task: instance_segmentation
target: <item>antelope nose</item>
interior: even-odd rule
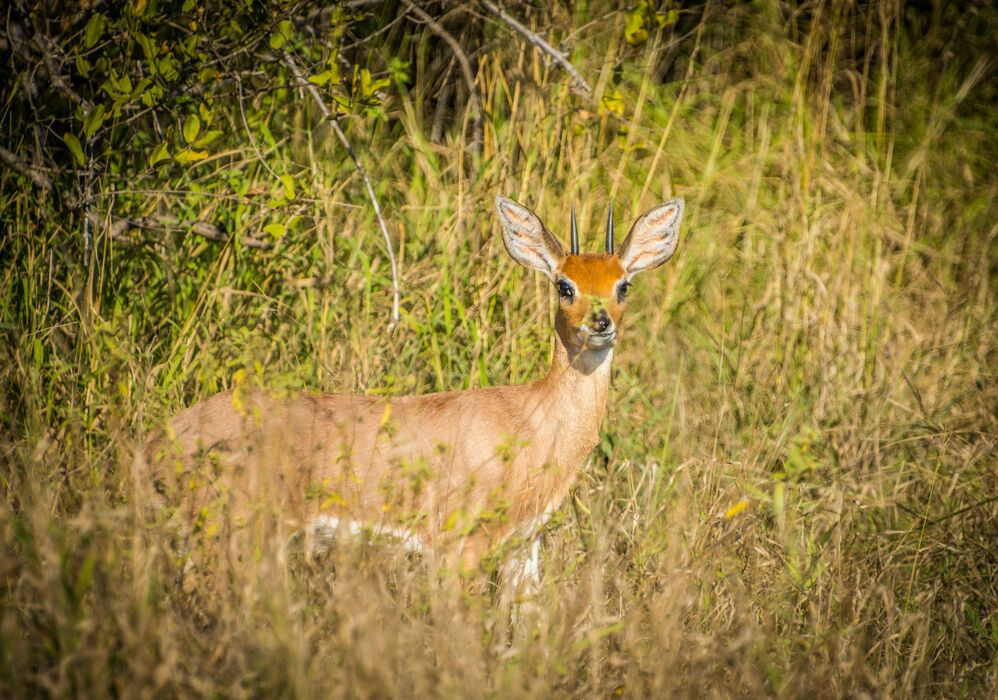
[[[613,324],[609,316],[605,310],[602,310],[594,316],[593,322],[598,332],[603,333]]]

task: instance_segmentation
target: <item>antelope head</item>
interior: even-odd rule
[[[558,238],[553,235],[535,213],[510,199],[498,196],[496,204],[502,226],[504,244],[511,257],[523,266],[541,271],[551,279],[560,300],[555,325],[558,336],[571,357],[596,353],[604,355],[615,345],[632,278],[639,272],[660,266],[672,257],[678,242],[678,231],[684,208],[683,198],[677,198],[651,209],[637,219],[617,252],[615,250],[612,202],[608,215],[605,239],[605,253],[580,253],[577,225],[574,206],[571,215],[570,249],[567,254]]]

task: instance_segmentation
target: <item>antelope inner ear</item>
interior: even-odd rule
[[[563,245],[547,229],[537,215],[527,208],[506,197],[497,196],[495,201],[502,227],[504,244],[508,252],[513,259],[526,267],[541,271],[553,279],[564,253]]]
[[[629,275],[645,270],[655,268],[666,262],[673,254],[678,244],[678,233],[685,206],[683,198],[676,198],[650,210],[636,220],[620,249],[619,257],[622,265]]]

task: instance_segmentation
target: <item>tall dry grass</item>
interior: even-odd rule
[[[390,90],[389,118],[353,121],[349,128],[377,182],[399,245],[404,322],[387,334],[391,287],[379,232],[351,164],[303,96],[288,91],[284,113],[273,116],[274,148],[252,148],[232,107],[230,150],[169,183],[145,174],[114,199],[130,211],[178,210],[232,216],[253,235],[275,170],[308,182],[303,220],[270,252],[188,238],[134,247],[98,235],[92,259],[83,259],[77,220],[48,214],[27,182],[3,172],[1,434],[0,689],[4,695],[446,696],[821,697],[987,697],[998,687],[998,470],[994,62],[972,50],[994,34],[994,11],[913,15],[905,5],[822,3],[706,7],[673,63],[665,34],[634,47],[625,42],[623,9],[521,10],[538,32],[571,36],[573,60],[595,85],[595,99],[582,100],[534,49],[495,29],[478,56],[477,83],[486,117],[483,157],[472,162],[457,125],[432,137],[436,117],[421,91],[416,34],[412,86]],[[525,202],[563,234],[572,200],[591,248],[611,196],[624,223],[667,197],[685,195],[688,210],[679,251],[666,269],[639,279],[625,323],[602,440],[572,496],[545,531],[542,590],[512,615],[493,595],[388,547],[356,542],[312,563],[265,517],[252,557],[226,567],[220,589],[193,602],[174,583],[183,565],[167,533],[149,518],[130,465],[145,430],[179,408],[229,385],[240,371],[270,386],[397,394],[526,381],[544,372],[549,352],[549,290],[506,258],[490,205],[495,192]],[[238,193],[218,182],[226,169],[240,173]]]

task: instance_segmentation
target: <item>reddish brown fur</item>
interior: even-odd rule
[[[604,297],[612,296],[615,284],[627,274],[616,255],[585,253],[580,255],[569,255],[564,258],[560,267],[560,272],[574,281],[582,294],[603,296]]]
[[[442,553],[455,552],[471,570],[492,545],[508,537],[518,526],[559,505],[597,439],[606,399],[609,372],[573,366],[572,355],[558,340],[550,374],[531,384],[387,399],[333,394],[303,394],[278,398],[260,390],[228,391],[211,397],[181,412],[169,422],[170,437],[159,435],[150,440],[145,451],[164,497],[157,502],[169,507],[182,532],[215,541],[218,535],[244,528],[254,513],[277,512],[294,531],[327,514],[363,523],[405,528]],[[196,568],[214,565],[200,557]]]
[[[332,394],[303,394],[280,398],[254,388],[220,393],[183,411],[168,423],[172,439],[152,438],[146,449],[166,499],[185,531],[213,533],[239,527],[265,502],[277,507],[292,528],[301,528],[325,513],[361,522],[406,528],[442,551],[457,551],[466,565],[473,568],[493,544],[560,503],[596,441],[607,395],[611,347],[599,352],[586,351],[579,332],[597,298],[618,323],[624,307],[616,302],[615,287],[625,274],[615,256],[589,255],[563,257],[559,273],[573,280],[580,291],[572,304],[562,304],[558,311],[555,356],[548,376],[532,384],[386,399]],[[415,491],[416,473],[424,467],[427,475]]]
[[[150,438],[144,451],[162,495],[156,502],[167,506],[183,532],[199,537],[203,553],[226,531],[240,531],[263,514],[272,513],[283,528],[301,529],[325,516],[410,532],[437,551],[459,555],[466,566],[474,567],[491,546],[560,505],[596,442],[605,407],[614,345],[625,304],[619,299],[620,285],[629,275],[617,255],[564,255],[561,245],[529,210],[499,197],[498,205],[506,227],[506,247],[517,262],[547,273],[556,283],[567,277],[575,286],[571,299],[561,299],[556,319],[552,365],[547,376],[530,384],[426,395],[383,398],[327,394],[276,395],[245,387],[215,395],[177,414],[160,435]],[[632,252],[638,254],[657,241],[646,235]],[[218,553],[194,566],[211,571]],[[604,309],[613,321],[612,327],[600,316]]]
[[[562,260],[558,272],[576,283],[579,293],[569,304],[564,298],[560,303],[558,325],[567,323],[576,328],[589,321],[595,302],[607,310],[615,326],[619,326],[626,304],[620,303],[617,294],[617,284],[626,277],[626,272],[616,255],[586,253],[579,255],[569,255]]]

